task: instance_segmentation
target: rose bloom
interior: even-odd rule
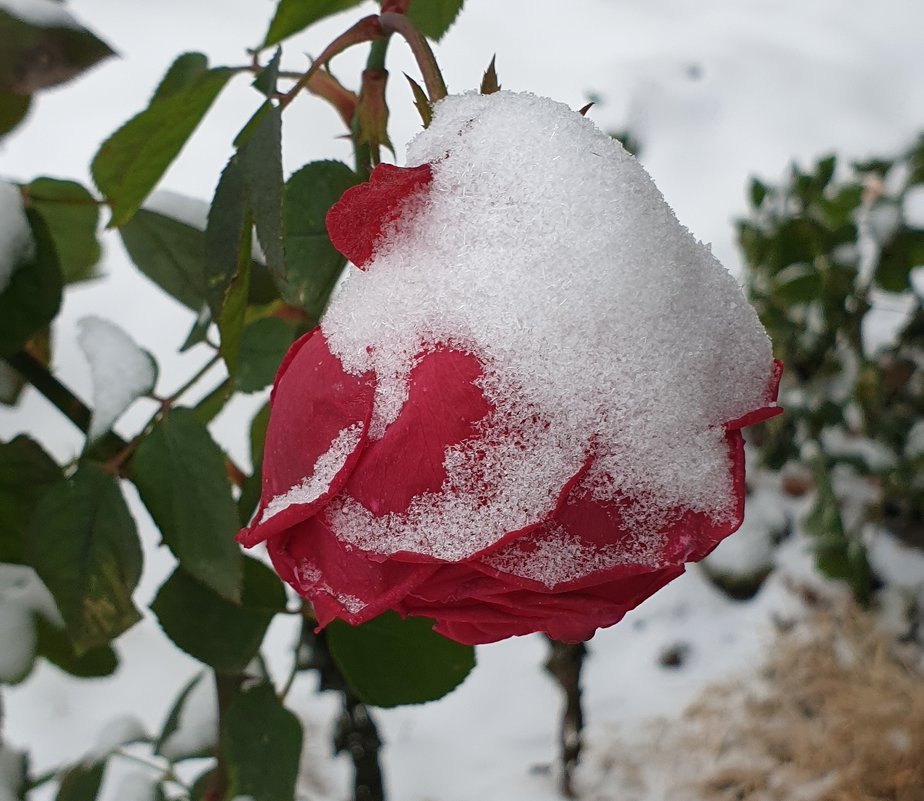
[[[779,372],[764,331],[731,275],[682,227],[638,162],[582,116],[563,105],[529,94],[454,95],[436,104],[432,124],[409,145],[408,168],[380,165],[367,183],[348,190],[327,216],[331,241],[355,266],[336,291],[320,326],[294,343],[277,374],[264,455],[262,499],[251,525],[238,536],[247,548],[264,541],[278,574],[312,604],[320,627],[337,618],[359,625],[387,610],[434,619],[436,630],[461,643],[483,643],[534,632],[575,643],[614,623],[740,527],[745,491],[742,427],[774,415]]]

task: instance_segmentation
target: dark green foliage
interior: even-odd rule
[[[455,21],[463,6],[463,0],[414,0],[410,5],[407,15],[419,31],[429,38],[437,40],[442,38]]]
[[[44,220],[35,210],[28,209],[26,213],[31,229],[35,247],[33,254],[24,254],[19,264],[15,265],[8,284],[0,295],[0,356],[10,355],[19,349],[34,335],[46,327],[56,316],[61,304],[62,282],[61,269],[51,234]]]
[[[63,480],[63,475],[59,467],[35,441],[24,435],[20,435],[8,443],[0,443],[0,563],[26,564],[30,521],[38,502],[51,486]]]
[[[260,684],[237,695],[227,712],[223,732],[223,746],[229,774],[230,786],[229,797],[248,796],[257,801],[290,801],[294,797],[302,744],[302,727],[295,715],[286,709],[277,697],[271,684]]]
[[[346,263],[345,258],[332,246],[327,233],[325,221],[328,210],[347,189],[359,182],[359,177],[344,164],[334,161],[321,161],[308,164],[291,176],[285,187],[285,247],[287,258],[286,273],[278,278],[279,290],[286,302],[303,310],[313,324],[319,320],[332,290]]]
[[[869,523],[884,525],[910,542],[924,547],[924,449],[911,434],[924,415],[924,373],[915,357],[924,347],[924,311],[921,294],[910,285],[913,268],[924,266],[924,231],[905,219],[903,201],[909,190],[924,183],[924,145],[924,140],[894,159],[879,159],[839,170],[834,156],[822,159],[808,173],[794,167],[787,182],[777,187],[753,180],[750,187],[751,215],[738,223],[739,240],[747,263],[748,291],[785,367],[780,400],[786,412],[754,432],[764,465],[774,469],[803,461],[812,453],[816,485],[815,504],[805,526],[815,538],[819,567],[829,575],[848,581],[859,599],[867,600],[875,581],[866,558],[861,530]],[[885,316],[878,312],[885,307],[909,310]]]
[[[160,420],[142,442],[134,456],[132,475],[144,503],[161,532],[164,540],[187,573],[230,600],[240,600],[242,573],[242,560],[239,548],[233,539],[238,527],[237,513],[227,478],[224,457],[204,426],[189,409],[177,408]]]
[[[383,707],[422,703],[443,697],[462,682],[475,665],[475,649],[451,641],[432,631],[432,621],[420,618],[403,619],[390,611],[361,626],[354,627],[336,620],[327,628],[327,640],[333,657],[355,694],[364,702]]]
[[[86,188],[75,182],[44,177],[35,179],[26,187],[29,205],[43,218],[55,247],[64,283],[72,283],[95,277],[94,269],[100,259],[101,249],[96,233],[99,220],[99,209],[95,200]]]
[[[244,669],[257,652],[272,617],[285,608],[285,594],[277,576],[268,568],[256,560],[244,558],[242,599],[240,604],[236,604],[219,595],[187,574],[179,567],[161,587],[151,607],[164,631],[177,646],[198,660],[223,673],[238,673]]]
[[[42,497],[32,518],[28,543],[28,560],[52,594],[65,622],[68,634],[78,656],[108,643],[140,619],[131,597],[141,575],[142,554],[135,526],[116,480],[94,464],[85,462],[71,478],[53,485]]]

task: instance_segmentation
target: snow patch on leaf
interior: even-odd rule
[[[217,700],[216,690],[213,681],[199,679],[190,691],[181,709],[176,729],[167,736],[160,746],[160,754],[172,762],[206,753],[217,745],[218,735]]]
[[[80,25],[61,3],[54,0],[0,0],[0,10],[5,11],[23,21],[35,26],[48,28],[59,27],[81,29]]]
[[[24,210],[19,186],[8,182],[0,181],[0,294],[6,289],[15,271],[19,266],[32,258],[35,246],[30,227]]]
[[[96,317],[84,317],[79,323],[78,342],[90,365],[93,388],[93,410],[88,437],[92,441],[109,431],[120,416],[135,400],[153,390],[157,376],[156,366],[152,356],[142,349],[120,328],[112,322]]]

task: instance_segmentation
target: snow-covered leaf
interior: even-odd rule
[[[218,741],[218,717],[217,694],[215,684],[205,673],[199,673],[182,689],[169,713],[155,747],[155,753],[173,762],[185,759],[203,757],[213,754]]]
[[[0,54],[0,89],[25,95],[68,81],[114,53],[109,46],[79,24],[61,3],[50,0],[0,0],[0,39],[4,44]]]
[[[157,370],[153,357],[137,345],[126,332],[110,321],[91,316],[80,319],[78,341],[89,363],[93,386],[93,410],[88,435],[89,441],[94,441],[109,431],[120,416],[134,401],[152,391],[156,382]]]

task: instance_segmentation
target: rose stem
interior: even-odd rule
[[[584,719],[581,695],[581,672],[587,652],[585,643],[569,644],[550,639],[550,654],[545,666],[549,673],[556,679],[563,691],[565,703],[561,719],[559,735],[561,769],[559,787],[562,794],[567,798],[577,798],[573,782],[575,770],[581,756]]]
[[[324,630],[315,634],[313,620],[309,620],[310,611],[306,609],[302,612],[305,616],[302,628],[302,642],[310,652],[310,658],[306,666],[317,670],[319,677],[319,690],[335,690],[341,693],[343,701],[342,713],[337,725],[334,742],[337,752],[346,751],[354,765],[354,801],[385,801],[384,781],[379,756],[382,743],[370,709],[352,692],[330,652]]]
[[[386,33],[396,32],[406,40],[421,71],[431,105],[448,95],[447,88],[434,55],[425,37],[416,29],[411,21],[403,14],[392,12],[384,12],[380,16],[382,30]]]

